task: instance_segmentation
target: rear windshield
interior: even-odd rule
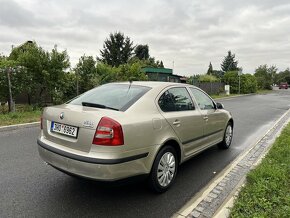
[[[136,85],[124,84],[107,84],[98,87],[86,92],[83,94],[68,102],[68,104],[79,105],[83,105],[84,102],[98,105],[102,105],[107,108],[111,108],[123,111],[127,110],[133,104],[148,91],[152,88],[148,87]]]

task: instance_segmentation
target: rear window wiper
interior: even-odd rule
[[[93,107],[99,108],[108,109],[119,111],[120,110],[115,108],[109,107],[108,107],[105,105],[93,103],[87,102],[82,102],[82,106]]]

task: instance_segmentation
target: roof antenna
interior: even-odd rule
[[[128,87],[127,93],[127,95],[129,91],[133,82],[133,81],[130,77],[129,81],[130,85],[129,83],[129,89]]]

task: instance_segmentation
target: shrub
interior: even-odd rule
[[[256,77],[250,74],[242,74],[240,77],[240,93],[246,94],[251,93],[255,93],[257,90],[257,81]],[[223,79],[224,83],[230,85],[230,92],[233,93],[238,93],[239,91],[239,76],[237,71],[229,71],[231,72],[226,72]]]
[[[200,75],[198,79],[199,82],[216,82],[220,80],[216,77],[212,75],[208,75],[207,74],[203,75]]]

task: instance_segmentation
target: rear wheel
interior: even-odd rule
[[[157,155],[152,168],[149,178],[149,183],[153,191],[160,193],[162,193],[169,189],[170,185],[171,186],[175,179],[177,173],[178,163],[177,156],[176,152],[174,148],[170,146],[166,146],[161,149]]]
[[[222,142],[218,144],[218,147],[222,149],[228,149],[230,146],[232,141],[233,133],[233,125],[230,121],[227,125],[224,135],[223,141]]]

